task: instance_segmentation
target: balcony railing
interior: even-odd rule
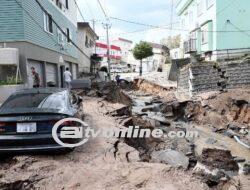
[[[184,50],[185,54],[192,53],[196,52],[197,51],[196,44],[196,39],[189,39],[188,41],[184,42]]]

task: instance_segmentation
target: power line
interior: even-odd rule
[[[35,17],[31,16],[32,15],[28,12],[30,11],[28,11],[16,0],[15,0],[16,4],[25,11],[28,16],[36,23],[34,24],[37,24],[42,31],[46,34],[49,36],[47,37],[49,37],[57,44],[55,45],[59,45],[58,41],[55,40],[48,32],[44,31],[44,27],[40,25],[40,23],[33,18]]]
[[[209,31],[203,30],[199,31],[201,32],[214,33],[233,33],[246,32],[250,32],[250,30],[239,30],[239,28],[236,32],[236,30],[232,31],[228,30],[222,30],[218,31],[210,30],[211,31],[207,30]]]
[[[76,6],[83,20],[84,22],[85,20],[85,19],[76,1],[77,0],[74,0]]]
[[[29,12],[30,11],[28,11],[16,0],[15,1],[28,15],[42,30],[43,31],[55,42],[56,42],[57,45],[58,43],[51,35],[44,31],[44,30],[43,26],[40,25]],[[80,49],[82,48],[80,48],[70,39],[69,38],[69,42],[71,42],[71,44],[79,50],[86,58],[90,59],[91,58]],[[56,26],[62,33],[65,37],[69,37],[68,36],[62,28],[58,25],[56,21],[52,18],[52,21]],[[38,4],[42,11],[43,11],[47,14],[49,14],[46,9],[42,6],[38,0],[35,0],[37,4]],[[65,49],[63,50],[68,53],[70,53]]]
[[[107,19],[109,18],[103,6],[100,1],[101,0],[97,0],[98,3],[102,11],[105,16],[106,20]]]
[[[129,34],[140,33],[152,30],[164,30],[161,28],[147,28],[149,29],[144,29],[132,31],[125,32],[117,34],[112,34],[109,36],[116,36],[125,35]],[[106,36],[100,36],[100,38],[104,38]]]
[[[72,45],[76,47],[85,57],[86,55],[86,58],[90,59],[90,58],[81,48],[77,46],[75,42],[73,42],[70,38],[68,39],[71,44],[72,42]],[[64,36],[68,38],[68,36],[65,32],[53,18],[52,19],[53,23],[55,24],[57,28],[61,31]],[[47,14],[49,14],[47,10],[43,7],[39,1],[40,0],[35,0],[41,9]]]
[[[162,29],[171,30],[171,28],[165,26],[170,26],[168,25],[161,25],[163,26],[158,25],[154,25],[143,23],[132,21],[127,20],[125,19],[114,17],[110,17],[110,19],[112,19],[120,21],[129,23],[138,25],[145,26],[153,28],[157,28]],[[227,33],[242,32],[246,32],[250,31],[250,30],[242,30],[238,31],[240,30],[234,31],[225,30],[215,31],[211,30],[209,31],[201,30],[201,32],[205,32],[220,33]],[[186,32],[190,30],[186,29],[174,29],[172,30],[182,31]],[[173,24],[180,23],[178,22],[174,23],[171,24]]]
[[[132,24],[138,25],[145,26],[153,28],[160,28],[168,30],[184,31],[190,31],[186,29],[173,29],[172,27],[172,30],[170,26],[170,28],[165,26],[169,26],[170,25],[157,26],[159,25],[154,25],[143,23],[132,21],[121,18],[114,17],[110,17],[110,19],[116,20],[129,23]],[[180,22],[175,22],[178,23]],[[172,24],[174,24],[173,22]]]
[[[233,1],[229,1],[231,2],[228,4],[223,8],[216,13],[216,17],[217,16],[223,12],[223,11],[232,6],[235,0],[231,0]]]
[[[90,13],[93,19],[91,20],[95,20],[95,15],[94,15],[91,7],[88,2],[88,0],[84,0],[86,5],[87,5],[89,13]]]
[[[230,24],[238,30],[240,30],[238,31],[246,35],[250,38],[250,33],[249,35],[246,31],[242,30],[238,27],[229,21]]]

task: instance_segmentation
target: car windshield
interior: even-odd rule
[[[2,109],[27,108],[25,109],[30,108],[49,109],[62,109],[66,106],[65,99],[64,95],[62,93],[48,94],[44,93],[40,93],[38,94],[20,94],[10,97],[3,105]]]

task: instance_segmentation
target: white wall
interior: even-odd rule
[[[184,58],[183,51],[181,48],[177,48],[170,50],[170,58],[173,59],[180,59]]]
[[[78,45],[85,53],[88,57],[91,57],[95,51],[94,45],[93,47],[87,47],[85,46],[86,38],[87,35],[89,40],[90,38],[94,43],[95,45],[95,36],[87,29],[89,28],[86,28],[82,29],[78,29],[78,40],[77,38]],[[83,72],[88,73],[90,72],[91,63],[90,59],[89,59],[85,56],[79,51],[79,67],[78,65],[79,72]]]
[[[60,0],[63,6],[61,11],[65,14],[67,18],[69,18],[70,21],[76,26],[77,26],[77,7],[74,1],[75,0],[68,0],[68,3],[69,7],[70,8],[66,9],[66,0]],[[51,2],[57,7],[56,4],[56,0],[48,0]]]
[[[211,7],[207,7],[207,0],[193,0],[193,1],[185,11],[179,16],[180,24],[180,28],[184,30],[180,33],[181,35],[181,49],[184,49],[183,45],[185,41],[192,37],[190,33],[198,28],[203,24],[208,21],[211,20],[213,21],[213,30],[216,30],[216,0],[211,0],[209,1],[213,1],[213,5]],[[213,44],[215,48],[216,46],[216,41],[215,36],[217,35],[214,35]],[[183,56],[186,57],[188,56]]]
[[[117,39],[115,40],[114,41],[113,39],[112,44],[117,46],[121,48],[122,61],[124,62],[128,62],[129,54],[129,52],[132,48],[133,43],[132,45],[132,43]]]

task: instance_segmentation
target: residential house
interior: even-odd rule
[[[66,0],[1,0],[0,11],[0,47],[13,48],[17,48],[19,51],[19,59],[21,74],[23,82],[31,87],[33,82],[30,68],[34,67],[39,74],[41,79],[41,86],[47,86],[49,82],[57,86],[63,86],[63,73],[66,67],[69,67],[73,74],[73,78],[77,78],[78,66],[78,51],[74,45],[77,40],[77,8],[74,1]]]
[[[153,43],[148,43],[152,46],[154,55],[148,59],[151,59],[153,63],[155,69],[159,69],[161,70],[166,62],[166,60],[169,56],[169,48],[166,46],[161,44]]]
[[[169,51],[168,47],[165,46],[160,44],[148,42],[151,46],[152,46],[154,55],[145,59],[143,59],[143,72],[150,72],[160,70],[162,70],[166,61],[166,60],[169,56]],[[140,66],[140,61],[135,59],[131,50],[128,57],[128,61],[132,66],[136,72],[139,72]]]
[[[250,1],[248,0],[233,1],[225,0],[179,0],[176,7],[177,13],[180,18],[181,28],[183,29],[181,46],[185,54],[189,54],[200,57],[206,60],[218,60],[240,56],[250,53],[250,22],[245,22],[250,16]]]
[[[92,58],[96,52],[96,49],[95,44],[98,37],[94,30],[91,27],[88,22],[78,22],[78,42],[79,46],[84,53],[83,55],[83,53],[79,51],[79,73],[91,73],[96,66],[97,64]]]
[[[181,48],[173,48],[175,49],[171,49],[170,52],[170,58],[174,60],[183,58],[184,57],[184,53]]]

